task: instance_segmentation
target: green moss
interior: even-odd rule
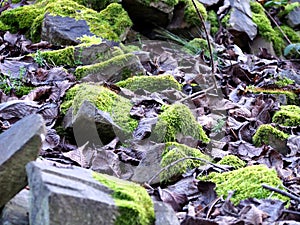
[[[222,25],[222,26],[227,27],[229,26],[229,21],[232,10],[230,10],[222,19],[221,21]]]
[[[101,38],[94,35],[95,36],[91,36],[83,35],[83,36],[79,38],[80,42],[80,44],[78,45],[83,46],[89,46],[95,44],[99,44],[103,41],[102,40]]]
[[[111,3],[116,3],[119,1],[115,0],[100,0],[102,1],[96,0],[76,0],[74,1],[78,3],[79,4],[86,6],[84,7],[90,8],[97,11],[100,11],[106,7]]]
[[[276,112],[272,118],[272,122],[282,125],[287,126],[296,126],[300,125],[300,107],[293,105],[288,105],[284,106],[281,106],[279,111]]]
[[[199,52],[204,51],[204,54],[208,56],[209,54],[208,45],[206,40],[202,38],[194,38],[194,39],[188,42],[183,48],[184,51],[190,54],[199,54]]]
[[[238,156],[232,155],[227,155],[225,156],[217,163],[223,165],[227,165],[231,166],[235,169],[239,169],[245,167],[246,165],[246,163],[242,160],[237,157]]]
[[[275,170],[267,168],[265,165],[256,165],[250,166],[233,171],[222,173],[211,172],[208,176],[199,177],[200,180],[206,181],[210,181],[216,183],[216,191],[219,196],[224,196],[225,199],[228,194],[228,191],[235,191],[234,195],[230,200],[236,205],[242,200],[249,198],[254,198],[263,199],[271,197],[273,199],[278,199],[283,201],[287,201],[290,199],[285,196],[276,193],[272,193],[268,190],[263,188],[261,184],[265,184],[282,189],[283,186],[281,180],[279,179]]]
[[[86,21],[90,28],[91,32],[98,36],[112,40],[120,40],[120,35],[133,25],[127,13],[120,4],[114,3],[110,4],[107,8],[99,13],[91,9],[89,9],[71,0],[42,0],[34,4],[17,8],[15,9],[5,11],[1,14],[0,19],[2,28],[7,28],[12,32],[22,31],[34,41],[39,41],[40,39],[41,25],[45,14],[50,13],[51,15],[68,16],[80,20],[86,20]]]
[[[278,17],[282,18],[283,17],[288,14],[297,7],[300,7],[300,3],[298,2],[293,2],[295,3],[290,3],[285,6],[284,8],[285,9],[281,11],[278,15]]]
[[[120,214],[116,219],[115,224],[118,225],[149,225],[154,224],[155,218],[154,208],[153,203],[151,199],[146,190],[142,187],[134,183],[123,180],[107,175],[93,172],[93,177],[98,181],[113,191],[112,196],[114,200]]]
[[[219,28],[218,18],[216,12],[212,10],[210,10],[209,12],[208,10],[207,19],[210,23],[211,26],[210,31],[212,35],[215,35],[217,32]]]
[[[181,86],[175,79],[172,75],[160,75],[156,76],[137,76],[131,77],[123,81],[121,81],[117,83],[116,84],[120,87],[126,88],[132,91],[136,91],[137,89],[141,89],[146,90],[150,92],[155,92],[162,91],[169,88],[173,88],[177,90],[181,90]]]
[[[69,66],[71,67],[77,65],[75,64],[74,51],[74,46],[70,46],[62,49],[49,51],[40,51],[41,56],[45,61],[46,59],[47,63],[57,66]]]
[[[194,6],[193,5],[192,0],[181,0],[178,2],[182,2],[186,5],[184,11],[184,19],[188,24],[195,25],[201,25],[200,18],[199,18],[196,10]],[[199,11],[203,17],[204,20],[208,19],[207,18],[207,12],[205,8],[199,1],[195,1],[195,3]]]
[[[280,88],[293,84],[294,84],[295,81],[285,77],[284,78],[280,78],[279,80],[274,83]]]
[[[125,64],[135,58],[136,56],[130,53],[128,53],[126,54],[118,55],[107,60],[102,62],[98,63],[92,65],[82,66],[77,67],[75,71],[75,77],[76,75],[77,79],[80,79],[90,74],[94,74],[98,73],[98,74],[104,71],[108,68],[115,65],[115,66],[118,65],[118,66],[127,65]]]
[[[138,46],[134,45],[125,45],[122,43],[120,43],[120,47],[124,52],[125,53],[131,53],[136,51],[140,51],[141,50]]]
[[[201,158],[208,161],[211,161],[210,157],[204,154],[198,149],[192,148],[182,144],[180,144],[176,142],[166,142],[166,147],[162,155],[161,166],[163,168],[176,161],[176,160],[190,156],[190,157],[194,157]],[[167,181],[171,179],[172,177],[180,175],[186,172],[190,169],[196,168],[206,163],[199,160],[193,160],[189,159],[178,163],[161,173],[161,181]]]
[[[253,143],[257,146],[261,146],[264,144],[268,145],[269,144],[275,140],[279,140],[284,141],[289,137],[289,135],[279,130],[268,124],[264,124],[259,126],[256,132],[252,138]]]
[[[198,140],[200,140],[204,143],[208,143],[210,140],[205,133],[201,125],[198,123],[188,107],[182,104],[174,104],[172,105],[165,105],[163,108],[163,112],[159,115],[157,123],[153,131],[152,136],[153,140],[158,141],[168,142],[172,142],[176,140],[177,135],[181,134],[185,136],[190,136]]]
[[[292,43],[299,43],[300,41],[300,35],[292,28],[288,26],[284,25],[280,26],[280,27],[284,33],[285,33]],[[278,27],[275,27],[274,29],[277,34],[278,35],[282,38],[283,38],[283,34],[280,31]]]
[[[130,112],[132,105],[129,100],[121,96],[120,96],[106,88],[99,85],[83,83],[84,84],[77,85],[68,90],[65,97],[64,101],[61,105],[61,110],[64,114],[68,108],[73,107],[73,114],[75,115],[84,101],[87,100],[94,104],[98,109],[110,114],[114,122],[122,128],[125,132],[130,133],[134,131],[138,124],[137,120],[130,117]]]

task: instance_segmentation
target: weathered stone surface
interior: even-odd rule
[[[0,224],[3,225],[29,225],[29,216],[28,218],[29,212],[29,190],[25,189],[21,191],[5,205],[0,216]]]
[[[76,114],[72,119],[72,125],[74,136],[76,140],[78,146],[84,145],[87,141],[90,145],[103,146],[103,144],[106,144],[113,140],[116,136],[116,134],[121,134],[122,130],[119,126],[114,123],[109,114],[98,109],[94,105],[88,101],[84,101]]]
[[[179,225],[180,223],[172,207],[169,205],[163,202],[158,201],[154,201],[154,206],[156,218],[155,225]]]
[[[207,6],[211,6],[218,3],[220,0],[199,0],[199,2]]]
[[[165,148],[165,144],[156,144],[148,149],[145,153],[145,157],[142,159],[138,167],[135,169],[134,174],[131,179],[132,181],[140,183],[144,183],[149,181],[154,175],[160,171],[162,167],[160,165],[162,157],[161,156]],[[153,184],[161,182],[160,181],[160,177],[158,176],[149,184]]]
[[[269,54],[273,55],[274,56],[276,55],[274,50],[272,42],[268,41],[265,39],[259,36],[257,36],[253,41],[250,46],[252,54],[254,54],[256,55],[261,52],[260,49],[261,48],[265,48]]]
[[[0,149],[1,154],[0,161],[0,208],[5,204],[15,195],[23,188],[26,186],[27,182],[25,167],[26,164],[31,161],[36,159],[39,153],[42,144],[41,135],[45,135],[45,127],[44,122],[41,116],[36,114],[34,114],[29,116],[22,119],[14,124],[11,128],[0,135]]]
[[[296,7],[295,9],[290,12],[287,16],[287,21],[288,25],[292,27],[293,28],[299,27],[300,25],[300,7]]]
[[[43,21],[42,25],[42,29],[41,38],[46,41],[54,45],[75,45],[80,43],[80,41],[76,38],[80,38],[84,35],[90,36],[93,36],[94,34],[90,32],[89,27],[86,22],[85,20],[75,20],[74,18],[58,16],[53,16],[49,14],[46,14]]]
[[[48,166],[41,162],[30,162],[26,167],[31,194],[30,205],[30,214],[29,219],[31,225],[92,225],[96,224],[101,225],[107,225],[114,224],[115,219],[118,214],[117,208],[111,196],[112,191],[97,181],[92,176],[92,171],[77,167],[59,168],[60,167]]]

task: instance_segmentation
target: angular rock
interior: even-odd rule
[[[217,3],[221,0],[199,0],[199,2],[207,6],[211,6],[217,4],[219,4]]]
[[[5,205],[0,216],[0,224],[3,225],[29,225],[29,216],[28,218],[29,210],[29,190],[25,189],[21,191]]]
[[[90,32],[89,26],[87,24],[85,20],[77,20],[73,18],[67,17],[57,16],[53,16],[49,14],[46,14],[43,21],[42,25],[42,29],[41,38],[46,41],[54,45],[75,45],[80,43],[81,42],[77,39],[84,35],[91,36],[95,35],[94,34]]]
[[[76,167],[60,168],[52,166],[48,166],[40,162],[31,162],[26,167],[31,194],[30,205],[30,214],[29,219],[31,225],[84,225],[92,225],[97,224],[110,225],[114,224],[114,220],[118,214],[117,208],[111,195],[112,191],[97,181],[92,176],[92,171]]]
[[[287,22],[290,27],[295,28],[300,26],[300,7],[297,7],[291,11],[287,16]]]
[[[169,205],[163,202],[158,201],[154,201],[154,206],[156,218],[155,225],[179,225],[180,223],[172,207]]]
[[[45,135],[45,127],[44,122],[41,116],[36,114],[33,114],[15,123],[11,128],[0,135],[0,147],[1,151],[0,164],[0,208],[5,204],[23,188],[26,186],[27,182],[25,167],[26,164],[31,161],[36,159],[39,153],[42,144],[41,135]]]
[[[269,54],[273,55],[274,56],[276,55],[273,47],[273,43],[259,36],[257,36],[253,41],[250,46],[251,52],[256,55],[260,53],[262,51],[259,49],[264,48],[265,48]]]

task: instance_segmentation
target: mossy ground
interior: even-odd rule
[[[0,17],[0,30],[8,30],[14,33],[21,31],[25,33],[29,38],[36,42],[40,40],[41,27],[44,16],[47,12],[52,15],[67,16],[78,20],[82,19],[86,21],[89,26],[92,33],[103,38],[119,41],[121,36],[125,31],[133,25],[127,13],[119,3],[113,3],[109,5],[105,9],[98,13],[99,12],[87,8],[71,0],[43,0],[37,2],[34,4],[16,8],[17,9],[7,10],[2,13]]]
[[[122,128],[126,132],[130,133],[134,131],[138,124],[137,120],[130,117],[130,112],[132,105],[129,100],[119,95],[102,86],[94,84],[82,83],[84,84],[77,85],[68,90],[65,97],[64,101],[61,105],[61,109],[62,113],[66,113],[66,112],[72,105],[73,109],[73,114],[75,115],[79,109],[84,100],[87,100],[94,104],[98,109],[110,114],[114,122]]]
[[[218,164],[223,165],[227,165],[231,166],[235,169],[239,169],[245,167],[246,165],[246,163],[242,160],[237,157],[238,156],[232,155],[227,155],[223,157],[218,163]]]
[[[194,38],[194,39],[188,42],[183,48],[184,51],[190,54],[199,54],[202,50],[206,56],[210,56],[209,55],[208,45],[206,40],[202,38]]]
[[[191,157],[201,158],[208,161],[211,161],[210,157],[204,154],[198,149],[192,148],[185,145],[174,142],[166,142],[166,147],[162,155],[161,166],[163,168],[176,161],[176,160],[190,156]],[[204,165],[205,163],[199,160],[193,160],[189,159],[178,163],[161,173],[160,176],[161,181],[167,181],[171,179],[173,177],[175,177],[184,173],[191,169],[199,167],[200,165]]]
[[[216,183],[216,191],[218,195],[224,198],[228,195],[228,191],[235,191],[234,195],[230,200],[236,205],[242,200],[249,198],[254,198],[263,199],[271,197],[273,199],[279,199],[283,201],[289,201],[288,197],[275,193],[263,188],[261,184],[266,184],[270,186],[282,189],[282,182],[277,175],[276,170],[267,168],[265,165],[255,165],[253,166],[248,166],[244,168],[228,172],[220,173],[212,172],[207,176],[197,177],[203,181],[210,181]]]
[[[279,140],[277,139],[284,141],[289,137],[289,135],[275,128],[271,125],[267,124],[264,124],[259,126],[256,132],[252,138],[253,142],[256,146],[260,146],[264,144],[268,145],[269,144],[274,140]]]
[[[203,130],[202,126],[198,123],[188,107],[182,104],[174,104],[172,105],[163,105],[163,112],[159,115],[157,124],[154,129],[151,137],[154,141],[171,142],[176,141],[177,135],[181,134],[185,136],[190,136],[207,144],[210,140]]]
[[[287,126],[299,126],[300,124],[300,108],[299,106],[291,105],[287,105],[285,106],[281,106],[279,111],[276,112],[272,118],[272,122],[282,125]]]
[[[132,91],[136,91],[138,89],[142,89],[151,92],[155,92],[162,91],[169,88],[173,88],[177,90],[181,90],[181,86],[175,79],[172,75],[159,75],[157,76],[137,76],[131,77],[123,81],[121,81],[117,83],[116,84],[120,87],[126,88]]]
[[[120,214],[116,219],[115,224],[118,225],[150,225],[154,224],[155,216],[153,203],[151,199],[146,190],[142,187],[134,183],[118,179],[114,177],[107,175],[97,173],[93,171],[93,177],[98,181],[112,190],[113,190],[112,196],[114,200]]]

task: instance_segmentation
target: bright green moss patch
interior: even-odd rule
[[[49,51],[40,51],[40,56],[50,64],[57,66],[71,66],[69,67],[75,66],[74,49],[73,45],[62,49]]]
[[[285,77],[283,78],[282,78],[275,82],[276,85],[281,88],[289,85],[294,84],[295,81]]]
[[[154,224],[155,218],[154,208],[153,203],[150,197],[147,192],[144,188],[137,184],[116,178],[112,176],[97,173],[93,171],[93,177],[98,181],[113,191],[112,196],[114,200],[120,214],[116,219],[115,224],[118,225],[150,225]]]
[[[176,161],[182,158],[189,157],[187,156],[199,158],[209,161],[211,161],[210,157],[204,154],[198,149],[192,148],[182,144],[180,144],[176,142],[166,142],[166,147],[162,155],[161,166],[163,168]],[[205,162],[198,160],[194,160],[188,159],[178,163],[161,173],[161,180],[163,181],[167,181],[171,179],[172,177],[180,175],[186,172],[190,169],[196,168],[200,166],[205,164]]]
[[[116,84],[120,87],[126,88],[132,91],[136,91],[138,89],[142,89],[151,92],[155,92],[162,91],[169,88],[173,88],[177,90],[181,90],[181,86],[175,79],[172,75],[159,75],[157,76],[137,76],[131,77],[123,81],[121,81],[117,83]]]
[[[289,3],[283,8],[285,9],[281,11],[278,15],[278,17],[283,17],[288,14],[297,7],[300,7],[300,3],[298,2],[292,2],[294,3]]]
[[[184,2],[185,6],[186,4],[184,11],[184,18],[187,23],[193,25],[198,25],[198,27],[201,23],[196,10],[195,9],[191,0],[181,0],[178,2]],[[199,1],[195,1],[195,3],[199,11],[203,17],[204,20],[208,19],[207,18],[207,12],[205,8]]]
[[[245,162],[237,157],[238,156],[232,155],[227,155],[225,156],[217,163],[223,165],[227,165],[231,166],[235,169],[239,169],[244,167],[246,166],[246,162]]]
[[[212,10],[210,10],[209,12],[208,10],[207,19],[210,23],[211,26],[210,31],[212,35],[215,35],[217,32],[219,28],[218,18],[216,12]]]
[[[207,176],[197,177],[203,181],[210,181],[216,183],[216,191],[218,195],[224,198],[228,195],[228,191],[235,191],[234,195],[230,200],[236,205],[242,200],[250,198],[254,198],[263,199],[271,197],[273,199],[278,199],[284,201],[290,201],[287,197],[276,193],[272,193],[268,190],[263,188],[261,184],[266,184],[270,186],[282,189],[282,183],[280,179],[279,179],[275,170],[267,168],[265,165],[256,165],[250,166],[229,172],[220,173],[212,172]]]
[[[281,106],[279,111],[276,112],[272,118],[272,122],[282,125],[287,126],[296,126],[300,125],[300,107],[293,105],[288,105],[284,106]]]
[[[109,67],[116,66],[122,66],[126,65],[127,62],[129,62],[135,58],[136,56],[130,53],[126,53],[128,54],[123,54],[115,56],[105,61],[98,63],[92,65],[82,66],[77,67],[75,71],[75,75],[77,79],[80,79],[88,75],[93,74],[101,74],[101,73],[106,71]]]
[[[264,124],[259,126],[255,134],[252,138],[253,142],[256,146],[261,146],[264,144],[266,144],[267,145],[276,140],[279,140],[284,141],[288,139],[289,135],[279,130],[268,124]]]
[[[86,20],[86,21],[90,28],[91,32],[98,36],[112,40],[120,40],[122,34],[127,32],[126,31],[133,25],[127,13],[120,4],[114,3],[110,4],[107,8],[99,13],[91,9],[89,9],[71,0],[42,0],[34,4],[4,11],[0,17],[0,29],[4,30],[8,30],[14,33],[18,31],[22,31],[34,41],[40,41],[41,26],[45,13],[50,13],[51,15],[68,16],[80,20]]]
[[[188,42],[183,48],[184,51],[190,54],[198,54],[202,51],[203,51],[205,55],[209,55],[208,45],[206,40],[202,38],[194,38],[194,39]]]
[[[210,140],[203,130],[202,126],[198,123],[188,107],[182,104],[174,104],[172,105],[167,105],[163,106],[163,112],[159,115],[157,123],[153,131],[152,136],[153,140],[156,141],[168,142],[172,142],[176,140],[177,135],[181,134],[185,136],[190,136],[198,140],[200,140],[204,143],[208,143]]]
[[[68,108],[73,107],[73,114],[75,115],[79,109],[81,105],[85,100],[89,101],[95,105],[98,109],[109,113],[115,123],[121,127],[124,131],[129,133],[134,131],[138,124],[137,120],[130,117],[130,112],[132,105],[129,100],[115,93],[104,87],[99,85],[83,83],[84,84],[77,85],[68,90],[66,94],[64,102],[61,104],[61,108],[62,112],[66,112]]]

